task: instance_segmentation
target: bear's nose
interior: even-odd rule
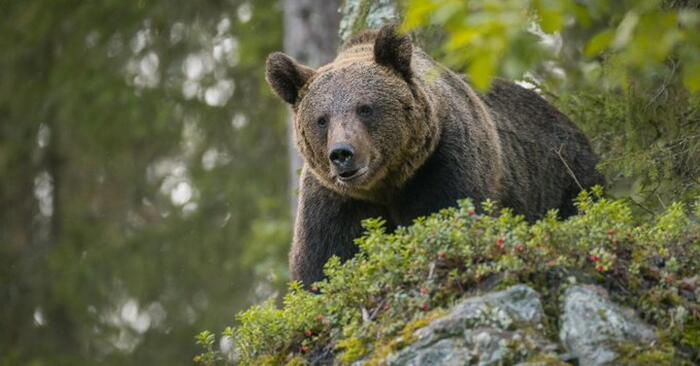
[[[333,164],[340,168],[346,168],[351,166],[353,160],[354,154],[354,150],[352,146],[348,144],[344,144],[334,144],[330,152],[329,158]]]

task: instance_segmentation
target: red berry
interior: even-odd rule
[[[501,249],[503,249],[505,246],[505,240],[503,239],[498,239],[497,242],[497,246]]]
[[[597,265],[596,268],[596,270],[600,272],[604,272],[605,271],[605,267],[602,265]]]
[[[470,210],[468,213],[468,215],[474,217],[472,216],[476,216],[476,212],[474,210]]]
[[[304,354],[308,352],[308,347],[306,346],[302,346],[301,349],[301,353],[305,353]]]
[[[422,306],[422,310],[425,312],[427,312],[430,308],[429,304],[425,303],[427,304],[425,304]]]
[[[305,334],[307,338],[311,338],[313,336],[313,332],[311,330],[307,330],[305,333]]]
[[[517,252],[522,253],[525,251],[525,246],[522,244],[518,244],[516,247]]]
[[[597,262],[601,259],[599,257],[595,255],[591,255],[590,258],[591,261],[593,262]]]

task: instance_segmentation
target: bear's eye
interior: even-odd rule
[[[357,114],[362,117],[366,117],[370,116],[373,112],[373,108],[367,105],[360,105],[357,109]]]
[[[320,117],[317,121],[317,125],[320,127],[325,128],[327,126],[328,122],[327,118],[325,117]]]

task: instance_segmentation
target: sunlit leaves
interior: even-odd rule
[[[688,64],[684,66],[683,71],[683,83],[687,89],[693,92],[700,92],[700,60]]]
[[[541,25],[543,31],[551,34],[560,31],[564,25],[565,17],[564,7],[567,6],[567,1],[551,0],[534,0],[533,4],[539,19],[540,27]]]
[[[605,0],[597,0],[581,3],[572,1],[538,0],[470,0],[466,1],[440,0],[419,1],[414,0],[409,2],[404,28],[411,30],[432,24],[443,27],[448,37],[444,45],[445,60],[450,66],[465,70],[477,88],[486,90],[495,76],[500,75],[510,78],[519,78],[539,66],[551,65],[552,60],[567,67],[577,67],[570,62],[588,62],[591,58],[596,63],[598,57],[614,58],[619,72],[608,74],[608,84],[612,86],[625,86],[628,80],[652,76],[662,71],[668,59],[675,58],[688,65],[683,75],[684,84],[688,90],[695,92],[700,89],[696,63],[700,58],[699,23],[700,13],[697,9],[672,7],[657,0],[632,0],[616,2]],[[548,38],[562,36],[566,52],[542,46]],[[569,34],[583,35],[583,39],[566,39]],[[517,49],[527,49],[528,53],[516,52]],[[579,55],[577,59],[571,59],[570,55]],[[577,51],[579,47],[585,51],[581,54]],[[525,37],[526,34],[540,37]]]
[[[500,73],[515,76],[522,75],[531,65],[530,60],[516,56],[511,46],[514,39],[520,40],[528,45],[523,46],[536,54],[544,50],[537,46],[537,39],[532,37],[524,37],[529,25],[528,0],[488,1],[474,1],[468,2],[448,0],[433,0],[431,1],[412,1],[409,5],[404,26],[408,31],[427,24],[441,24],[450,36],[444,46],[445,60],[450,66],[465,69],[476,87],[483,90],[488,88],[494,77]],[[552,18],[551,26],[556,28],[557,21]],[[503,68],[505,64],[509,65],[508,69]]]
[[[615,32],[610,29],[606,29],[593,37],[586,46],[585,51],[585,55],[588,57],[592,57],[597,56],[608,49],[612,43],[615,36]]]

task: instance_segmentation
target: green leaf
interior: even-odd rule
[[[586,46],[585,51],[585,55],[588,57],[594,57],[601,54],[609,48],[611,44],[614,37],[615,33],[612,29],[606,29],[595,36],[590,40]]]
[[[476,88],[482,91],[486,91],[489,87],[495,75],[496,65],[496,57],[492,54],[487,53],[476,57],[470,65],[468,71],[471,80]]]
[[[539,12],[541,23],[542,28],[544,32],[549,33],[553,33],[558,32],[562,28],[564,23],[564,19],[563,14],[555,10],[545,9],[541,9]]]
[[[431,2],[417,1],[415,0],[410,2],[404,21],[402,25],[402,30],[407,31],[411,31],[417,28],[426,24],[430,18],[431,14],[437,9],[437,5]]]
[[[692,93],[696,93],[700,92],[700,62],[696,62],[694,63],[688,63],[683,69],[683,83],[686,88]]]
[[[633,11],[629,11],[625,16],[618,26],[612,45],[615,49],[619,49],[627,45],[632,38],[635,29],[640,19],[640,15]]]
[[[540,24],[543,31],[551,34],[560,31],[564,24],[564,14],[561,8],[561,4],[557,2],[537,0],[534,4],[540,20]]]
[[[447,44],[448,50],[456,50],[462,47],[466,47],[473,43],[475,39],[481,35],[476,29],[467,29],[463,29],[458,32],[454,33]]]

